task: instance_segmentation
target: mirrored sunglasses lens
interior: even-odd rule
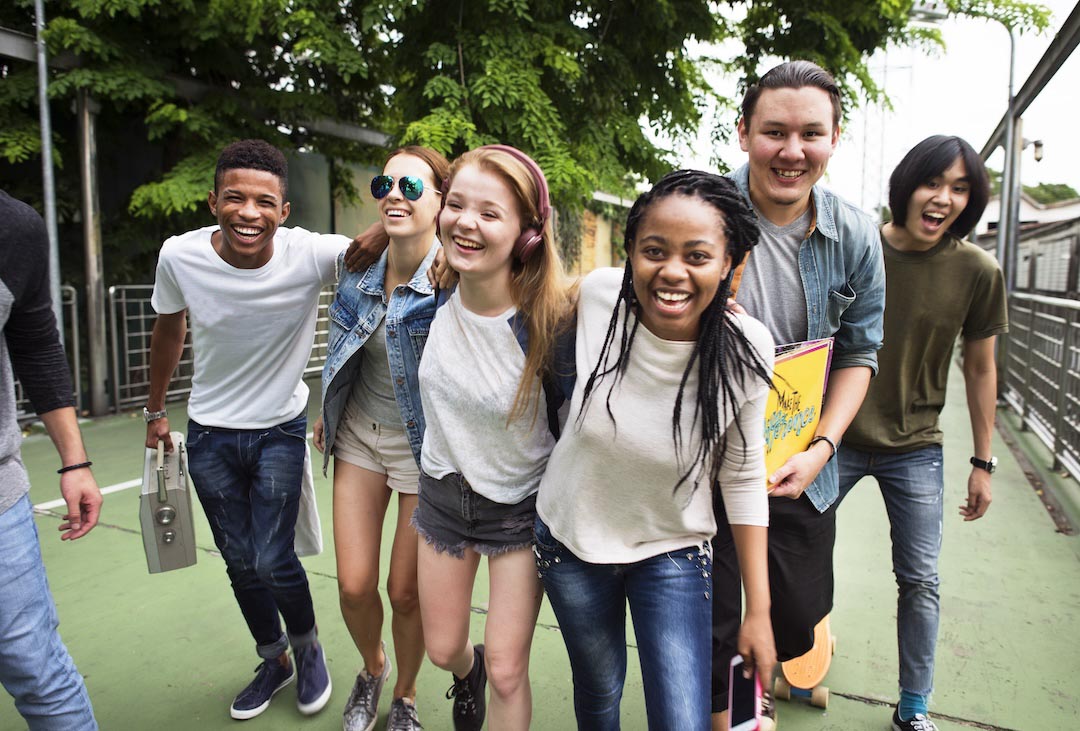
[[[373,196],[377,200],[386,197],[393,188],[393,178],[385,175],[382,175],[373,177],[370,188]]]
[[[400,189],[405,198],[411,201],[415,201],[419,199],[423,193],[424,189],[423,181],[419,177],[413,176],[405,176],[399,179]]]

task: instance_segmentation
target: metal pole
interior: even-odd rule
[[[45,43],[43,37],[45,22],[43,0],[35,0],[36,28],[36,53],[38,77],[39,121],[42,149],[41,157],[43,178],[44,216],[49,244],[49,265],[50,291],[60,339],[63,345],[64,339],[64,317],[61,293],[58,238],[54,180],[52,160],[53,154],[51,138],[52,134],[50,110],[48,98],[48,72]],[[74,378],[79,378],[79,373],[74,373]],[[72,347],[78,347],[77,343]]]
[[[1004,143],[1005,164],[1000,184],[999,199],[999,215],[997,236],[996,253],[999,265],[1003,268],[1007,285],[1010,280],[1007,259],[1008,231],[1010,227],[1009,215],[1011,211],[1011,201],[1013,166],[1012,146],[1014,141],[1014,109],[1015,35],[1012,28],[1006,25],[1009,34],[1010,46],[1010,55],[1006,128]],[[1013,289],[1007,286],[1007,292]]]
[[[89,375],[90,409],[92,415],[101,415],[107,412],[106,389],[108,362],[106,338],[105,297],[103,281],[102,239],[100,221],[100,207],[98,194],[95,125],[96,106],[84,88],[77,92],[77,113],[79,128],[79,136],[86,285],[87,315],[89,354]]]
[[[1006,252],[1007,260],[1005,267],[1006,284],[1007,292],[1013,292],[1017,286],[1020,215],[1019,211],[1021,195],[1021,156],[1024,146],[1022,132],[1023,118],[1015,118],[1013,122],[1011,153],[1012,186],[1009,197],[1009,210]]]

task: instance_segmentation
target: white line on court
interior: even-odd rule
[[[103,495],[121,491],[142,485],[142,477],[134,479],[101,488],[100,492]],[[58,499],[34,505],[33,509],[37,511],[46,511],[66,505],[66,501],[62,499]],[[307,433],[307,438],[311,439],[314,433]]]

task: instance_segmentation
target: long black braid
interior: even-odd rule
[[[610,400],[616,385],[625,372],[640,319],[640,305],[634,292],[631,253],[640,222],[653,203],[672,195],[695,197],[715,207],[721,215],[731,267],[712,301],[701,315],[699,333],[681,380],[672,415],[672,430],[677,454],[681,454],[683,439],[681,431],[682,400],[686,382],[697,363],[699,381],[692,428],[701,426],[701,441],[692,463],[684,471],[673,491],[692,478],[700,465],[708,463],[710,485],[717,482],[726,446],[726,425],[720,421],[727,413],[727,404],[735,404],[735,386],[744,390],[747,372],[771,384],[771,377],[765,365],[727,309],[734,271],[759,240],[759,229],[755,218],[743,196],[728,178],[696,170],[678,170],[665,175],[651,190],[638,197],[628,215],[624,239],[627,256],[621,288],[608,328],[598,361],[586,383],[579,420],[583,418],[593,391],[607,375],[614,373],[605,402],[608,415],[615,422]],[[613,365],[605,366],[616,340],[618,330],[618,357]],[[698,488],[699,480],[693,479],[691,494]],[[741,427],[736,419],[735,424],[744,439]]]

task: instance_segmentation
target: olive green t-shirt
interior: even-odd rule
[[[970,242],[948,235],[932,249],[924,252],[902,252],[890,246],[882,236],[886,274],[886,306],[884,320],[884,346],[878,351],[879,373],[872,380],[864,403],[844,437],[845,444],[870,451],[903,452],[943,442],[938,419],[945,400],[949,363],[958,335],[967,340],[977,340],[1007,332],[1007,307],[1003,277],[995,258]]]

